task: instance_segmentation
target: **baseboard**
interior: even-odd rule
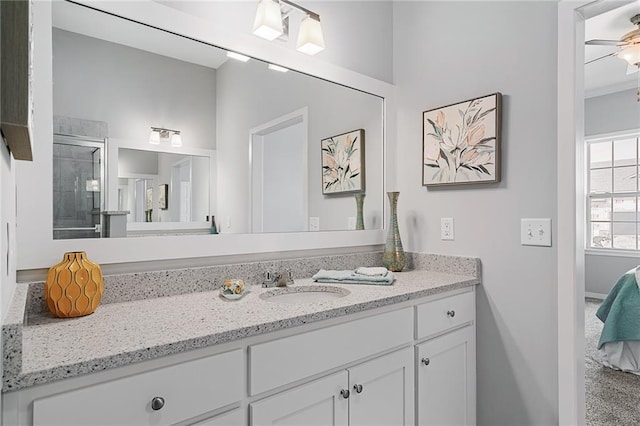
[[[596,293],[592,292],[585,292],[585,297],[594,299],[603,300],[607,297],[607,294]]]

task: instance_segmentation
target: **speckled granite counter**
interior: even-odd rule
[[[25,309],[28,300],[26,286],[19,286],[3,327],[4,361],[3,391],[5,392],[154,358],[241,339],[247,337],[308,323],[341,316],[456,289],[475,285],[480,282],[479,259],[441,257],[432,259],[414,258],[413,265],[453,271],[461,275],[425,270],[415,270],[396,274],[396,282],[391,286],[353,285],[334,285],[351,291],[348,296],[320,302],[297,304],[283,304],[261,299],[260,295],[269,290],[254,284],[242,299],[235,301],[223,300],[216,290],[104,304],[92,315],[73,319],[57,319],[44,316],[26,320]],[[308,279],[296,279],[296,286],[314,284]],[[466,262],[466,264],[451,263],[451,259]]]

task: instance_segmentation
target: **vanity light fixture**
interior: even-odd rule
[[[288,71],[289,71],[289,69],[273,64],[268,64],[268,69],[284,73]]]
[[[243,62],[245,62],[249,61],[250,57],[237,53],[236,52],[228,51],[227,53],[227,57]]]
[[[176,130],[155,127],[151,127],[151,131],[149,139],[149,143],[155,145],[159,145],[163,141],[170,141],[172,147],[182,147],[182,140],[181,136],[180,131]]]
[[[283,19],[288,18],[287,14],[284,16],[280,5],[285,4],[300,11],[305,15],[301,22],[296,47],[298,51],[305,53],[309,55],[314,55],[325,49],[325,45],[320,20],[320,16],[316,13],[298,5],[288,0],[260,0],[258,6],[254,23],[253,32],[254,34],[271,41],[279,37],[285,33],[285,28],[288,32],[288,25],[283,25]]]

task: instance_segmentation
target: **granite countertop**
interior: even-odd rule
[[[265,301],[260,295],[271,290],[256,285],[247,287],[248,292],[243,298],[233,301],[223,299],[216,290],[101,305],[93,315],[72,319],[58,319],[46,315],[29,319],[25,324],[3,325],[3,340],[5,344],[3,388],[5,392],[154,358],[241,339],[246,337],[349,314],[479,284],[480,280],[477,276],[459,275],[423,270],[396,273],[396,282],[391,286],[330,284],[351,291],[348,296],[320,302],[294,304]],[[297,279],[293,286],[316,285],[311,279]],[[8,316],[20,316],[20,308],[13,305]],[[26,295],[17,295],[18,305],[26,300]]]

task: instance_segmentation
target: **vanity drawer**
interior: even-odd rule
[[[413,316],[412,307],[403,309],[345,323],[249,347],[249,379],[250,395],[255,395],[346,364],[413,341]]]
[[[416,339],[424,338],[447,330],[468,322],[475,320],[475,292],[471,291],[465,293],[436,300],[416,306]]]
[[[44,398],[35,400],[33,404],[33,426],[63,425],[67,426],[114,425],[152,425],[156,426],[173,424],[241,400],[243,396],[243,354],[241,349],[226,353],[183,363]],[[156,397],[165,400],[162,408],[156,410],[152,409],[152,402]],[[156,399],[156,404],[161,405],[160,400]]]

